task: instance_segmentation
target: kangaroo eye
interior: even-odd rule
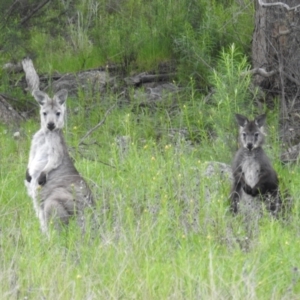
[[[244,132],[242,134],[244,139],[245,137],[246,139],[246,133]]]
[[[60,116],[60,112],[57,112],[56,115],[58,118]]]
[[[46,116],[48,114],[45,112],[43,112],[43,115]]]
[[[255,133],[255,138],[258,138],[259,134],[260,133]]]

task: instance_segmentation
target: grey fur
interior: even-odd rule
[[[281,201],[279,191],[279,184],[277,175],[262,147],[265,139],[265,134],[263,128],[266,119],[266,115],[261,115],[251,121],[250,121],[244,116],[236,114],[236,118],[237,122],[240,127],[239,133],[240,147],[235,156],[232,165],[233,178],[234,178],[231,194],[231,208],[235,213],[239,210],[246,210],[252,213],[256,211],[257,212],[258,207],[261,207],[261,200],[266,204],[268,210],[273,214],[277,215],[281,208]]]
[[[35,133],[32,140],[25,183],[29,195],[33,200],[34,207],[41,224],[42,231],[46,233],[48,228],[48,224],[50,220],[54,221],[56,228],[63,224],[68,224],[70,217],[76,215],[79,225],[84,228],[84,209],[87,207],[93,207],[94,205],[92,194],[88,186],[76,169],[68,153],[62,131],[66,109],[65,104],[67,97],[67,90],[62,90],[57,93],[51,99],[46,93],[36,90],[31,93],[40,105],[41,129]]]
[[[39,89],[40,82],[39,77],[34,67],[32,60],[29,58],[24,58],[22,61],[22,66],[24,71],[26,75],[26,79],[29,91],[32,93],[34,91]]]

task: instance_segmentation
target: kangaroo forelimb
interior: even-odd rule
[[[46,184],[47,178],[47,176],[45,172],[41,172],[40,176],[38,178],[38,184],[42,186]]]
[[[26,181],[30,183],[32,178],[29,173],[29,169],[27,168],[25,176]]]

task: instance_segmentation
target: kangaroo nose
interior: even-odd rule
[[[53,122],[49,122],[47,125],[47,128],[51,131],[55,128],[55,124]]]
[[[253,144],[251,143],[247,143],[247,148],[250,150],[254,149],[253,148]]]

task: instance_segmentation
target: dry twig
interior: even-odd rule
[[[281,6],[285,8],[289,11],[294,10],[298,10],[296,9],[300,8],[300,4],[293,7],[291,7],[288,5],[282,2],[266,3],[261,0],[258,0],[260,6],[261,5],[263,7],[277,6]]]
[[[81,139],[82,140],[80,140],[78,145],[84,144],[83,143],[83,141],[93,132],[101,126],[103,125],[107,117],[111,111],[115,108],[116,104],[115,104],[111,106],[106,112],[103,119],[94,127],[89,130]]]

